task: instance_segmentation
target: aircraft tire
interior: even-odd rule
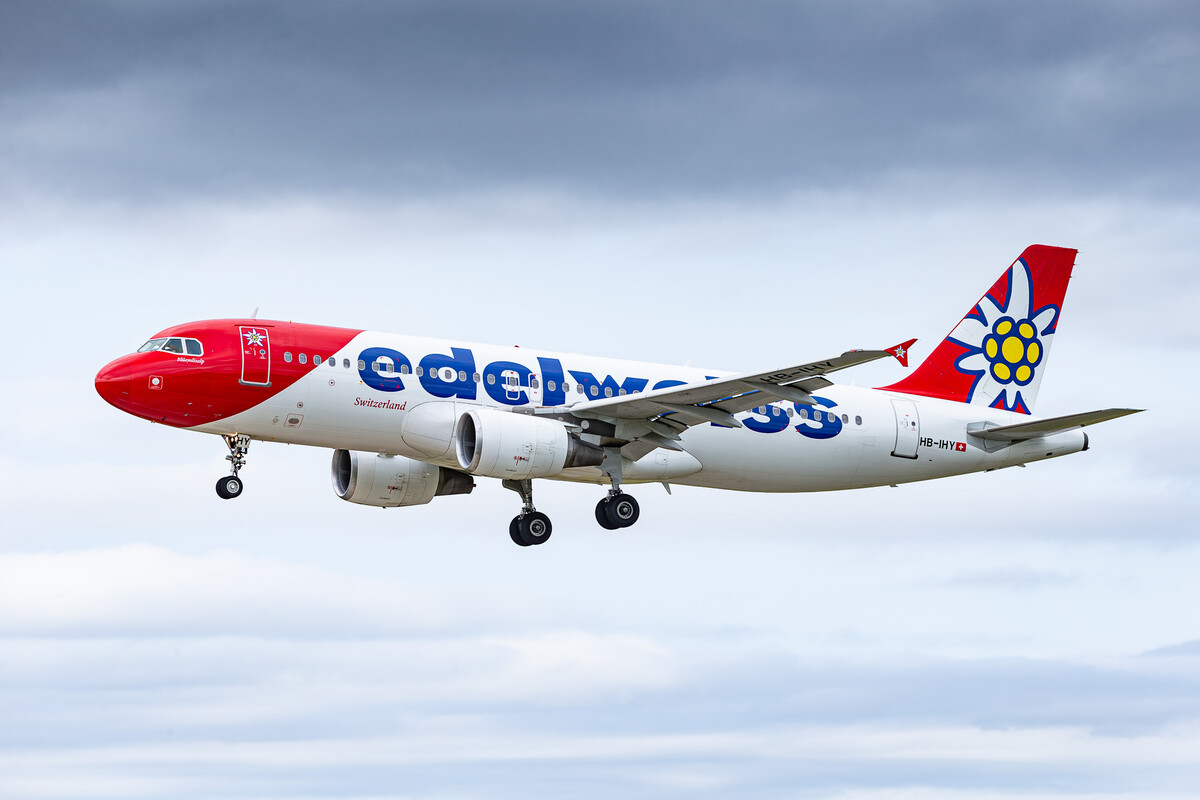
[[[513,542],[521,547],[525,547],[529,546],[529,543],[523,540],[520,533],[520,522],[521,518],[520,516],[514,517],[510,523],[509,530],[510,537]]]
[[[604,497],[596,505],[595,513],[596,521],[604,528],[608,530],[616,530],[619,526],[612,523],[609,518],[608,511],[609,497]]]
[[[552,524],[548,516],[540,512],[534,511],[517,517],[517,528],[519,536],[525,546],[542,545],[552,535]]]
[[[640,515],[640,508],[635,498],[625,493],[620,493],[607,499],[605,513],[607,520],[613,529],[630,527],[637,521]]]
[[[243,485],[240,478],[231,475],[220,478],[216,484],[216,493],[223,499],[230,499],[238,497],[242,493]]]

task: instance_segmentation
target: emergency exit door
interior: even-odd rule
[[[917,449],[920,435],[917,408],[914,402],[906,400],[893,399],[892,403],[896,421],[896,436],[895,445],[891,455],[904,458],[917,458]]]

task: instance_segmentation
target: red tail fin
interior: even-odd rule
[[[1032,244],[1020,256],[921,365],[909,376],[883,389],[1031,413],[1045,367],[1077,250]]]

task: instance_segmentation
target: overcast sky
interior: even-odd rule
[[[20,2],[0,2],[0,240],[7,361],[0,401],[6,419],[0,467],[0,796],[18,798],[802,797],[840,800],[1173,797],[1200,795],[1200,471],[1193,399],[1200,388],[1200,144],[1200,14],[1191,3],[964,3]],[[641,487],[642,521],[621,534],[594,525],[599,488],[539,483],[537,506],[555,519],[555,538],[543,548],[515,548],[505,533],[518,499],[484,478],[472,495],[387,512],[340,502],[329,487],[329,451],[255,443],[237,502],[219,501],[211,486],[226,469],[220,439],[147,424],[106,406],[91,386],[97,369],[172,323],[244,314],[738,370],[764,369],[916,337],[922,358],[1028,243],[1081,249],[1036,411],[1049,416],[1112,406],[1151,409],[1093,429],[1091,451],[1027,468],[854,493],[777,496]],[[840,374],[841,381],[879,386],[905,373],[880,362]]]

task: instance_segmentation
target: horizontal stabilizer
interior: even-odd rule
[[[1106,421],[1142,411],[1143,409],[1107,409],[1036,420],[1029,422],[997,427],[992,423],[982,422],[972,423],[967,426],[967,433],[986,440],[1012,442],[1025,440],[1058,433]]]

